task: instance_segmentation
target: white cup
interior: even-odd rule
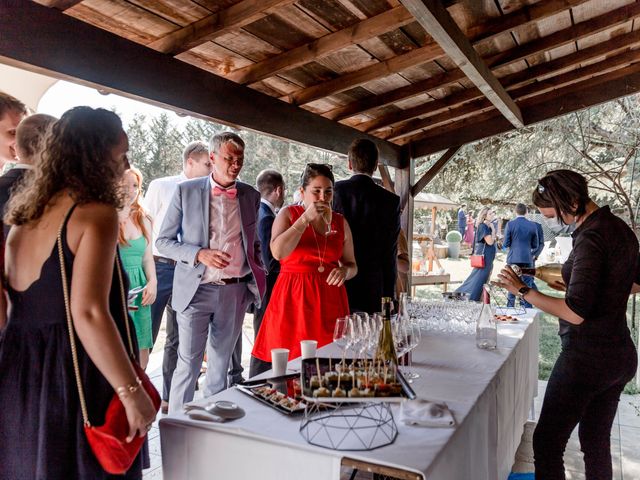
[[[274,377],[285,375],[288,361],[289,349],[283,348],[275,348],[271,350],[272,369]]]
[[[300,340],[301,352],[301,358],[304,359],[313,358],[316,356],[317,342],[316,340]]]

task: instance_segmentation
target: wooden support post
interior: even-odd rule
[[[414,197],[423,190],[426,185],[438,174],[455,155],[462,146],[457,146],[447,150],[421,178],[411,188],[411,195]]]
[[[410,191],[414,178],[414,161],[412,157],[409,157],[408,160],[403,159],[403,163],[408,162],[408,166],[402,169],[397,169],[396,174],[395,191],[400,197],[401,219],[401,228],[404,232],[407,239],[410,270],[408,274],[407,291],[410,291],[412,274],[412,258],[413,250],[412,246],[413,240],[413,225],[414,205],[413,198]],[[409,155],[408,149],[404,151]]]

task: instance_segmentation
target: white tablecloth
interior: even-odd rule
[[[168,480],[237,479],[285,480],[290,479],[321,480],[338,479],[342,456],[420,473],[428,480],[505,480],[509,473],[533,399],[537,392],[538,356],[538,327],[534,312],[521,316],[518,324],[499,325],[498,349],[492,352],[476,349],[474,336],[425,335],[413,353],[414,370],[421,375],[412,385],[420,398],[447,402],[457,421],[456,428],[430,428],[406,426],[397,422],[399,433],[394,444],[367,452],[337,451],[311,446],[299,434],[300,418],[283,415],[233,388],[198,403],[206,404],[213,400],[230,400],[239,404],[247,413],[244,418],[223,425],[192,420],[183,414],[172,415],[160,421],[164,478]],[[333,357],[338,357],[338,352],[332,344],[319,351],[322,357],[333,351]],[[397,421],[399,407],[395,405],[392,410]],[[295,361],[289,364],[293,369],[298,365]]]

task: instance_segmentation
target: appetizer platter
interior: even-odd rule
[[[310,358],[302,361],[301,372],[302,398],[308,402],[335,403],[390,402],[397,402],[407,399],[413,399],[417,396],[397,368],[384,367],[371,360],[341,361],[330,358]]]
[[[289,415],[304,412],[306,403],[301,397],[300,382],[299,376],[295,375],[280,381],[271,381],[268,379],[263,383],[255,385],[237,385],[238,390],[265,404],[266,404],[282,413]]]
[[[497,322],[504,323],[517,323],[518,319],[516,317],[509,315],[496,315],[494,316]]]

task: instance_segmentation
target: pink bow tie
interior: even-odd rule
[[[237,189],[235,188],[223,189],[217,186],[213,186],[215,187],[212,190],[212,194],[215,196],[225,195],[230,199],[235,199],[237,195]]]

